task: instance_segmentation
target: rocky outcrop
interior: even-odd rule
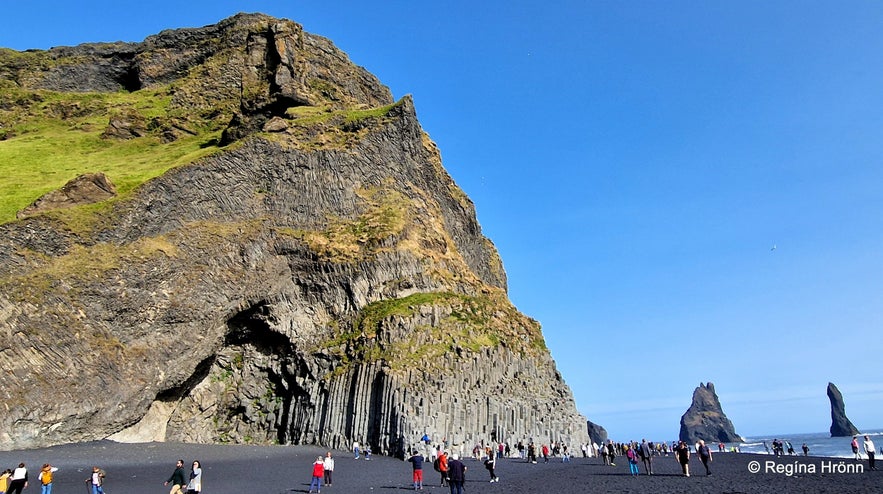
[[[600,445],[606,443],[608,439],[608,433],[604,427],[591,421],[587,421],[587,429],[590,440],[595,444]]]
[[[692,404],[681,418],[679,439],[693,445],[699,439],[711,442],[739,442],[743,440],[735,431],[732,423],[723,412],[719,399],[715,392],[713,383],[709,382],[706,384],[700,383],[693,393]]]
[[[841,392],[834,384],[829,382],[827,388],[826,392],[831,404],[831,410],[832,424],[830,428],[831,437],[842,437],[853,436],[861,433],[847,417],[845,411],[845,404]]]
[[[116,188],[103,173],[94,173],[81,175],[71,180],[60,189],[48,193],[42,196],[33,203],[17,213],[17,217],[21,218],[60,208],[69,208],[75,206],[100,202],[116,196]]]
[[[299,24],[258,14],[239,14],[216,24],[198,28],[166,30],[139,43],[92,43],[71,47],[56,47],[47,51],[31,50],[3,59],[0,76],[24,88],[68,92],[108,92],[153,89],[187,80],[198,80],[201,91],[193,91],[194,87],[174,86],[174,105],[194,109],[220,110],[216,103],[240,102],[247,108],[260,108],[275,104],[284,107],[333,103],[340,107],[364,104],[372,107],[392,103],[391,93],[371,74],[354,64],[327,39],[305,32]]]
[[[505,272],[492,242],[483,236],[472,204],[442,167],[439,151],[419,125],[411,98],[392,103],[388,90],[324,39],[304,33],[296,23],[257,15],[241,15],[206,28],[163,32],[139,44],[87,45],[0,59],[0,74],[13,75],[25,102],[32,87],[64,91],[143,91],[172,99],[165,115],[148,115],[147,135],[129,139],[163,140],[169,127],[223,129],[227,145],[206,139],[204,158],[171,169],[101,208],[71,209],[70,216],[38,214],[0,226],[0,396],[6,408],[0,419],[0,448],[11,449],[99,439],[314,444],[343,449],[356,439],[380,453],[398,454],[425,434],[457,444],[539,438],[577,444],[587,442],[586,424],[544,343],[539,324],[516,310],[507,299]]]

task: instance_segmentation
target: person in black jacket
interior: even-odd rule
[[[465,473],[467,469],[465,465],[459,460],[459,455],[453,453],[452,458],[448,463],[449,481],[451,494],[463,494],[463,489],[465,481]]]
[[[181,494],[183,489],[186,484],[186,479],[183,459],[179,459],[176,464],[176,468],[168,480],[163,484],[166,486],[173,484],[169,494]]]
[[[690,449],[684,441],[679,441],[677,445],[674,449],[675,457],[681,466],[684,476],[689,477],[690,475],[689,471]]]
[[[712,457],[712,453],[709,447],[705,443],[703,439],[698,442],[699,446],[697,451],[704,466],[706,470],[706,475],[711,475],[709,464],[713,459]]]

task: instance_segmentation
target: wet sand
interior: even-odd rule
[[[631,476],[625,458],[618,458],[615,466],[604,466],[599,459],[575,458],[568,464],[555,457],[548,463],[531,464],[518,459],[498,460],[499,483],[488,483],[489,477],[481,462],[467,458],[467,493],[536,494],[602,492],[637,493],[657,492],[674,493],[862,493],[883,492],[883,472],[868,470],[864,461],[864,472],[856,473],[855,461],[814,457],[773,457],[768,455],[717,453],[711,465],[713,476],[705,476],[704,469],[695,454],[691,462],[691,478],[684,478],[672,455],[654,458],[654,475]],[[41,465],[48,462],[60,468],[55,477],[52,494],[87,493],[86,479],[94,464],[107,471],[106,494],[144,494],[169,492],[163,483],[171,474],[178,458],[184,459],[187,468],[195,458],[203,463],[203,491],[207,494],[232,494],[251,493],[284,494],[308,491],[312,461],[326,450],[304,446],[229,446],[164,443],[124,444],[103,441],[24,451],[0,452],[0,468],[11,468],[24,461],[29,468],[30,482],[25,494],[39,492],[38,472]],[[331,451],[336,460],[333,486],[323,486],[323,493],[387,493],[411,490],[411,464],[396,459],[373,456],[370,461],[356,460],[347,452]],[[449,493],[449,488],[439,486],[439,475],[426,463],[424,493]],[[751,473],[749,469],[751,461],[759,462],[761,472]]]

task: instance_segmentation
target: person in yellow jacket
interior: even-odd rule
[[[10,482],[9,478],[13,472],[9,469],[5,469],[0,476],[0,492],[4,493],[8,490]]]
[[[47,463],[43,465],[43,466],[39,475],[39,478],[41,482],[41,494],[51,494],[53,478],[53,474],[59,469]]]

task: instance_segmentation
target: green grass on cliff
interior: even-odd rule
[[[168,109],[170,97],[161,90],[129,93],[57,93],[45,91],[25,91],[5,86],[0,88],[3,99],[13,104],[0,105],[0,130],[7,139],[0,141],[0,224],[14,220],[16,212],[51,190],[57,189],[80,174],[92,172],[104,172],[116,187],[120,197],[125,197],[139,185],[176,166],[194,161],[217,148],[205,145],[219,136],[219,130],[192,125],[187,128],[192,132],[170,143],[162,143],[158,137],[151,135],[135,139],[123,140],[101,137],[111,117],[122,112],[137,116],[149,125],[162,125],[163,120],[174,116]]]
[[[441,356],[447,353],[463,351],[474,352],[503,345],[516,352],[527,353],[547,350],[538,322],[519,313],[502,293],[472,296],[447,292],[414,293],[406,297],[373,302],[362,309],[353,323],[353,328],[326,342],[323,347],[339,354],[343,365],[336,369],[336,373],[344,372],[350,362],[369,362],[382,360],[395,369],[402,369],[427,359]],[[432,326],[420,325],[405,338],[386,338],[390,330],[386,325],[393,324],[395,318],[410,319],[416,316],[422,308],[443,308],[439,314],[446,314]]]
[[[184,109],[171,108],[171,87],[132,92],[102,93],[66,93],[24,90],[8,82],[0,81],[0,224],[14,220],[16,213],[47,192],[58,189],[81,173],[104,172],[117,189],[118,198],[125,198],[139,185],[175,167],[192,162],[219,149],[212,145],[221,136],[220,119],[201,118]],[[323,107],[295,107],[288,110],[292,141],[307,149],[344,148],[363,132],[368,121],[385,118],[401,101],[384,107],[333,111]],[[103,136],[114,116],[139,123],[148,130],[146,136],[125,140]],[[161,129],[184,128],[175,141],[161,142]],[[101,206],[76,208],[88,216]],[[66,217],[76,216],[76,212],[67,212]]]
[[[401,193],[391,188],[371,187],[356,190],[356,194],[363,200],[364,210],[354,219],[333,217],[328,219],[328,226],[322,230],[296,230],[281,228],[277,229],[278,233],[302,240],[325,261],[341,263],[351,263],[371,257],[383,250],[383,241],[402,233],[409,219],[410,209],[409,200]]]

